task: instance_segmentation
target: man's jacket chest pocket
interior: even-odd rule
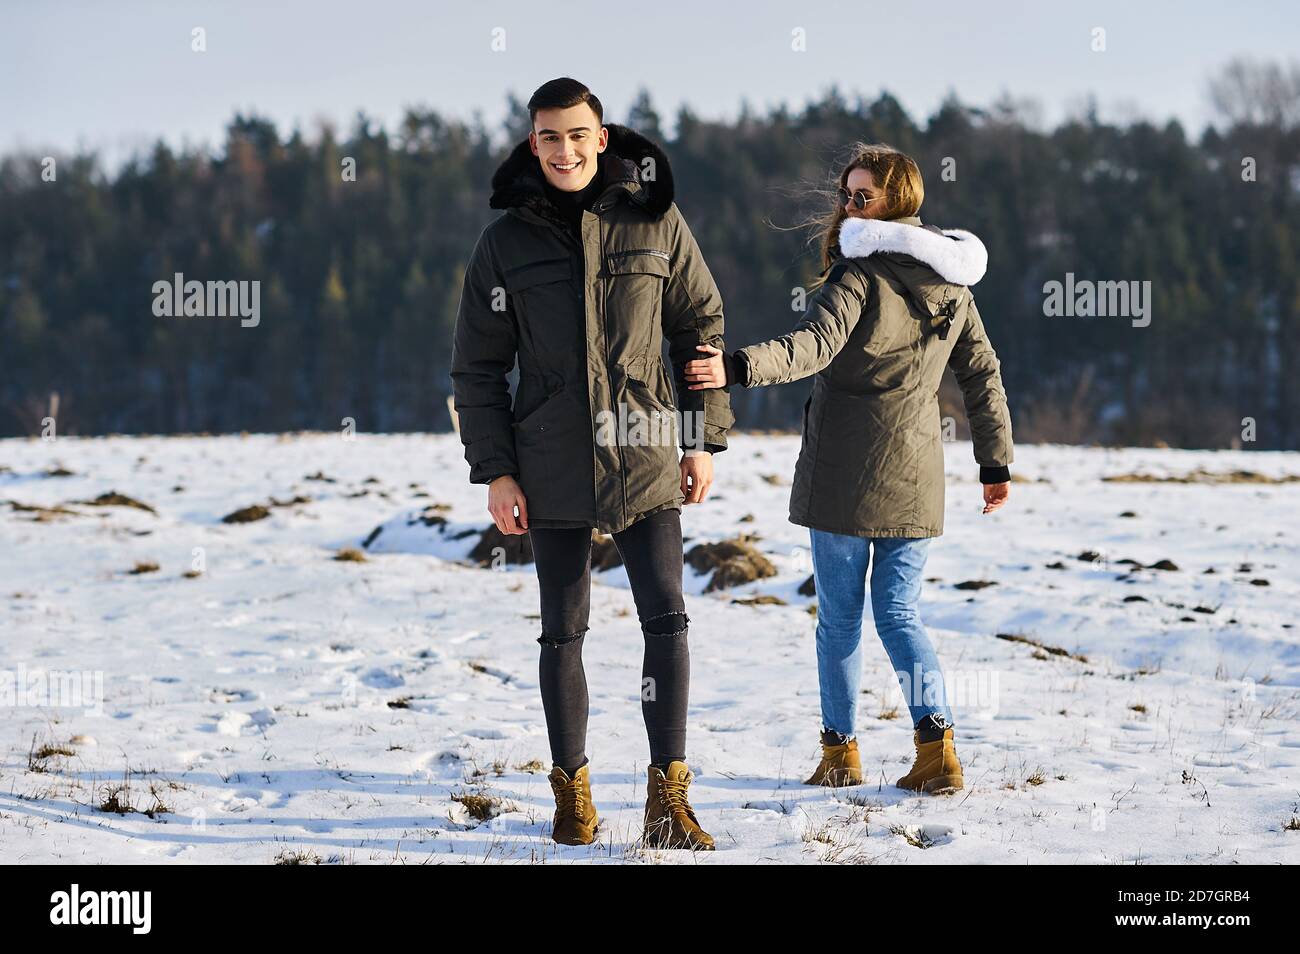
[[[605,259],[606,303],[607,320],[610,325],[622,328],[630,343],[637,348],[649,348],[651,343],[651,331],[658,328],[661,320],[662,300],[666,285],[672,275],[669,252],[652,248],[637,248],[610,252]]]

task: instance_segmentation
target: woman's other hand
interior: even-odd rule
[[[987,514],[999,509],[1008,499],[1010,490],[1010,481],[1001,483],[989,484],[983,484],[983,496],[985,505],[982,513]]]
[[[722,351],[710,345],[702,344],[697,346],[697,350],[708,353],[708,357],[698,358],[687,362],[685,366],[685,378],[689,382],[688,389],[695,390],[726,387],[727,383],[726,370]]]

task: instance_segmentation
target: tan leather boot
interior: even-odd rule
[[[864,781],[856,738],[841,744],[830,744],[822,743],[822,758],[812,776],[803,783],[807,785],[838,787],[858,785]]]
[[[943,731],[942,739],[923,743],[920,739],[920,732],[914,732],[914,742],[917,752],[915,762],[910,772],[897,781],[897,786],[904,789],[931,794],[940,794],[963,789],[962,769],[956,754],[952,727]]]
[[[648,769],[647,799],[645,811],[643,845],[652,848],[682,848],[694,850],[715,850],[714,838],[701,828],[694,812],[687,799],[687,789],[694,778],[684,761],[672,761],[665,772],[652,765]]]
[[[570,778],[561,767],[555,765],[548,777],[555,796],[556,809],[553,821],[552,837],[555,842],[565,845],[587,845],[594,841],[599,818],[591,799],[588,765],[584,765]]]

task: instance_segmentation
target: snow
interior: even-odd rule
[[[913,757],[905,706],[867,614],[859,739],[870,784],[831,792],[801,785],[818,758],[818,697],[809,599],[796,592],[811,571],[806,531],[786,521],[797,437],[738,435],[717,461],[713,496],[682,515],[688,546],[751,532],[780,575],[735,590],[704,594],[706,578],[686,569],[692,661],[689,749],[693,805],[720,848],[712,855],[638,849],[647,755],[639,705],[641,636],[622,568],[595,577],[587,648],[593,793],[606,825],[594,847],[558,847],[550,841],[549,753],[537,684],[538,593],[532,567],[475,568],[464,560],[489,518],[453,435],[316,435],[0,440],[0,862],[13,863],[273,862],[297,853],[328,863],[427,862],[1297,863],[1300,833],[1284,828],[1300,811],[1300,633],[1296,632],[1300,483],[1115,483],[1102,476],[1249,470],[1272,477],[1300,475],[1300,454],[1018,446],[1010,504],[984,517],[969,443],[949,444],[947,533],[932,546],[921,610],[950,680],[968,692],[955,711],[967,789],[949,797],[918,796],[892,787]],[[141,500],[158,511],[80,504],[110,490]],[[222,524],[234,509],[276,501],[267,520]],[[457,797],[483,793],[499,814],[481,823]],[[383,526],[362,563],[332,559]],[[98,808],[121,785],[132,814]],[[738,605],[732,599],[771,593],[789,605]],[[1123,560],[1174,562],[1177,570],[1131,569]],[[42,518],[7,502],[72,510]],[[983,579],[997,585],[961,591],[954,584]],[[998,634],[1038,641],[1061,655]],[[152,560],[157,572],[127,572]]]

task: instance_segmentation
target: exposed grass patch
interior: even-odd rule
[[[515,807],[498,796],[483,792],[465,792],[451,795],[452,800],[462,806],[470,816],[480,823],[490,820],[507,811],[513,811]]]
[[[86,505],[106,507],[111,506],[135,508],[156,515],[156,509],[140,501],[115,491],[109,491],[91,500],[80,502]]]
[[[1102,478],[1102,482],[1130,483],[1220,484],[1258,484],[1273,485],[1300,482],[1300,475],[1284,475],[1280,477],[1274,477],[1246,470],[1237,470],[1221,473],[1210,472],[1200,468],[1184,475],[1160,476],[1143,473],[1135,473],[1107,476]]]
[[[442,503],[434,503],[428,505],[418,514],[407,520],[407,526],[419,523],[427,527],[442,526],[448,522],[445,513],[451,510],[450,505]]]
[[[123,784],[109,788],[98,806],[99,811],[123,815],[137,812],[136,808],[130,803],[130,792],[129,785]]]
[[[61,516],[83,516],[80,512],[68,509],[62,506],[46,507],[38,505],[27,505],[13,500],[8,501],[14,513],[34,513],[33,522],[49,522]]]
[[[272,865],[321,865],[322,859],[314,851],[306,850],[283,850],[272,861]]]
[[[75,756],[77,752],[69,745],[54,743],[43,743],[38,745],[35,736],[33,737],[28,756],[28,771],[35,773],[43,773],[50,771],[49,760]]]
[[[490,524],[482,533],[479,540],[469,554],[469,559],[482,567],[506,565],[526,565],[534,562],[530,535],[526,533],[505,535],[494,524]]]
[[[221,522],[228,524],[241,524],[259,521],[270,517],[270,510],[261,504],[256,504],[235,510],[221,518]]]
[[[697,573],[713,573],[705,588],[705,593],[742,585],[761,579],[775,576],[777,572],[771,561],[753,545],[751,537],[743,536],[714,543],[697,544],[686,553],[685,561]]]
[[[1087,664],[1088,660],[1084,655],[1070,652],[1062,648],[1048,645],[1022,634],[998,633],[995,638],[1007,641],[1025,644],[1035,648],[1040,654],[1034,658],[1045,658],[1049,655],[1068,658]]]
[[[906,826],[899,824],[891,824],[888,829],[890,833],[902,837],[911,846],[922,849],[928,849],[936,843],[920,828],[913,826]]]
[[[283,508],[306,504],[312,502],[312,497],[300,495],[295,495],[294,497],[282,501],[274,497],[270,498],[269,505],[272,507]]]

